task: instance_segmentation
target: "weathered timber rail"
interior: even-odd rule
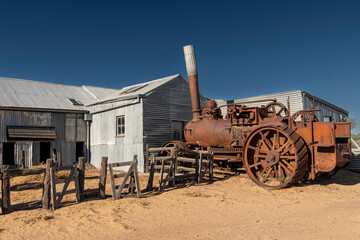
[[[205,175],[208,175],[209,181],[213,181],[213,153],[210,147],[206,151],[197,149],[193,150],[175,147],[146,148],[146,161],[149,173],[149,178],[147,188],[148,191],[153,190],[153,184],[155,171],[160,170],[159,192],[163,191],[167,183],[170,186],[175,186],[179,182],[190,180],[200,183],[203,181]],[[159,153],[168,154],[165,156],[159,156]]]
[[[80,195],[79,186],[78,173],[76,163],[71,166],[55,167],[51,167],[50,170],[51,188],[52,210],[55,210],[60,204],[64,196],[64,195],[69,194],[75,193],[76,195],[76,202],[80,202]],[[70,170],[70,174],[66,177],[65,182],[62,178],[57,180],[55,174],[58,171],[67,171],[65,170]],[[56,192],[56,184],[58,184],[59,183],[64,183],[64,185],[61,192]],[[66,191],[71,181],[74,181],[75,185],[75,189]]]
[[[138,174],[137,165],[138,164],[137,159],[137,155],[134,155],[133,161],[114,163],[110,163],[109,165],[108,163],[111,186],[112,194],[112,198],[115,200],[120,198],[124,188],[128,188],[130,194],[133,194],[136,188],[136,196],[139,197],[141,196],[141,192]],[[129,166],[128,172],[119,174],[114,174],[114,172],[113,168],[117,167],[121,167],[124,166]],[[117,186],[115,182],[116,177],[117,178],[123,178],[121,185]],[[130,177],[130,181],[128,184],[127,182]]]
[[[78,161],[78,165],[74,164],[72,166],[56,167],[56,163],[54,159],[47,159],[45,168],[23,169],[24,168],[16,169],[11,169],[6,165],[1,166],[1,187],[2,191],[0,204],[2,210],[2,214],[5,214],[15,210],[27,209],[29,208],[42,207],[45,209],[50,209],[55,210],[59,205],[66,194],[75,193],[77,202],[89,197],[93,197],[106,198],[105,192],[108,157],[102,157],[100,176],[85,177],[85,157],[79,157]],[[11,191],[17,191],[32,190],[35,189],[43,189],[41,200],[37,200],[29,202],[11,205]],[[34,182],[18,184],[10,186],[10,178],[23,176],[44,174],[44,180],[41,182]],[[84,190],[85,186],[85,181],[92,179],[99,179],[99,187],[97,188]],[[56,179],[55,173],[58,171],[64,171],[66,170],[70,171],[70,173],[66,179]],[[56,185],[56,184],[65,183],[61,192],[56,193]],[[75,181],[75,189],[67,191],[67,189],[71,181]]]
[[[1,206],[3,214],[7,213],[13,210],[24,209],[39,206],[43,203],[43,199],[19,204],[11,205],[11,201],[10,196],[11,191],[22,191],[32,189],[39,189],[43,188],[44,184],[43,182],[35,182],[19,184],[11,186],[10,183],[10,178],[20,176],[36,175],[41,174],[46,172],[46,169],[42,168],[30,169],[12,169],[7,165],[3,165],[1,168],[1,178],[2,182],[1,186],[2,190]]]

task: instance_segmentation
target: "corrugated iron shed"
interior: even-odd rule
[[[104,97],[119,90],[105,88],[85,86],[74,86],[50,83],[37,81],[0,77],[0,107],[5,108],[16,108],[39,109],[64,110],[69,110],[82,111],[86,110],[84,105],[95,102]],[[80,104],[74,104],[73,99]]]

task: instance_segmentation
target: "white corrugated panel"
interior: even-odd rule
[[[290,113],[293,114],[298,111],[303,109],[302,91],[298,90],[294,91],[291,91],[279,93],[264,95],[246,98],[243,98],[234,100],[235,104],[237,102],[244,102],[261,100],[266,99],[277,99],[277,101],[288,107],[288,99],[290,99]],[[248,107],[255,107],[255,106],[259,107],[262,105],[266,105],[272,101],[263,101],[261,102],[245,104],[244,105]]]

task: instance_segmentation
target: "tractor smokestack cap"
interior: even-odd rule
[[[195,49],[193,45],[188,45],[183,47],[185,58],[186,66],[188,75],[196,75],[198,74],[196,60]]]

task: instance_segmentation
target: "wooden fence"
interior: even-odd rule
[[[137,167],[138,164],[137,159],[137,155],[135,155],[133,161],[114,163],[112,163],[108,164],[109,170],[110,180],[111,184],[112,196],[114,200],[119,199],[124,189],[125,188],[129,188],[129,192],[130,194],[134,193],[134,192],[136,188],[136,193],[137,197],[140,197],[141,193]],[[113,168],[117,167],[121,167],[122,166],[129,166],[128,172],[119,174],[114,174],[114,172]],[[115,178],[121,178],[123,177],[124,178],[121,184],[122,185],[117,186],[115,182]],[[128,184],[127,182],[130,177],[130,181]]]
[[[2,214],[8,213],[9,211],[38,207],[42,207],[46,209],[50,209],[50,207],[54,210],[59,206],[65,194],[75,193],[77,203],[85,198],[92,197],[106,198],[105,191],[106,184],[107,166],[108,157],[103,157],[101,163],[100,176],[85,177],[85,158],[81,157],[80,156],[78,165],[74,164],[71,166],[57,167],[54,159],[47,159],[46,168],[24,169],[11,169],[6,165],[1,166],[1,191],[2,189],[0,205],[1,203]],[[34,201],[12,205],[11,204],[11,191],[20,191],[29,190],[32,189],[43,189],[42,198]],[[14,185],[10,186],[10,178],[21,176],[36,175],[41,174],[45,172],[43,182],[34,182]],[[84,190],[85,186],[85,179],[99,179],[99,183],[98,188]],[[70,171],[69,175],[64,179],[56,179],[56,172],[66,170]],[[60,183],[64,183],[63,189],[59,192],[56,192],[56,184]],[[74,181],[75,189],[67,190],[68,187],[71,181]]]
[[[13,205],[11,205],[11,201],[10,196],[11,191],[22,191],[32,189],[40,189],[44,186],[43,182],[36,182],[20,184],[11,186],[10,183],[10,178],[20,176],[37,175],[43,173],[47,170],[42,168],[32,169],[10,169],[8,165],[1,166],[1,174],[2,184],[1,188],[2,192],[1,206],[3,214],[11,211],[12,210],[24,209],[39,206],[41,206],[42,200],[37,200],[29,202]]]
[[[171,147],[151,148],[147,147],[146,157],[150,158],[146,160],[147,164],[149,167],[149,178],[147,188],[150,192],[153,188],[154,175],[156,170],[160,170],[159,191],[163,191],[166,185],[175,186],[179,182],[190,180],[200,183],[203,179],[205,175],[209,175],[209,181],[213,181],[213,156],[212,149],[209,148],[205,151],[198,148],[194,150],[178,148],[177,146]],[[167,155],[165,156],[159,156],[159,153],[164,153],[160,155]]]

